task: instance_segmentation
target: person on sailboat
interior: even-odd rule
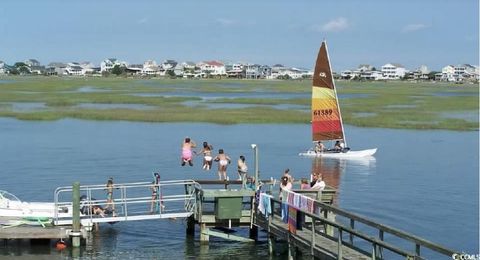
[[[323,143],[320,141],[318,141],[315,145],[315,153],[321,153],[325,151],[325,147]]]
[[[339,140],[337,140],[334,145],[334,146],[333,150],[337,152],[343,151],[341,150],[343,149]]]

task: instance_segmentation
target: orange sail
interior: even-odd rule
[[[313,77],[312,96],[312,105],[311,109],[312,117],[312,141],[331,140],[339,140],[344,139],[342,120],[338,104],[338,100],[328,55],[326,42],[322,42],[320,50],[318,54]]]

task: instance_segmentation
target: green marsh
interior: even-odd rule
[[[310,101],[311,81],[227,80],[141,79],[119,78],[69,78],[47,77],[0,77],[0,116],[17,118],[23,120],[56,120],[64,118],[74,118],[90,120],[118,120],[156,122],[207,122],[221,124],[254,123],[299,123],[308,124],[310,120]],[[357,126],[391,128],[420,129],[478,130],[479,92],[478,85],[462,84],[395,82],[358,82],[336,81],[344,123]],[[14,109],[23,104],[27,109]],[[32,108],[27,108],[29,104],[35,104]],[[121,106],[129,103],[132,107]],[[88,103],[89,107],[81,106]]]

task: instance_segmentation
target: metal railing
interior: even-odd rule
[[[82,225],[87,225],[92,223],[125,221],[167,218],[187,217],[195,212],[196,202],[195,190],[193,189],[186,193],[183,187],[190,186],[196,187],[200,185],[192,180],[172,180],[168,181],[160,181],[158,185],[148,182],[126,183],[114,184],[110,200],[107,196],[109,193],[105,184],[97,185],[84,185],[80,186],[81,199],[80,203],[81,211],[80,217]],[[67,225],[72,223],[72,186],[57,188],[54,193],[54,202],[55,206],[54,225]],[[152,192],[156,189],[156,193]]]

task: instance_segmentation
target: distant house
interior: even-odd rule
[[[345,70],[340,72],[340,78],[343,79],[350,80],[355,78],[360,77],[360,71]]]
[[[80,65],[81,64],[74,62],[70,62],[72,63],[68,63],[65,69],[64,75],[77,76],[81,76],[85,75],[85,71],[84,70]]]
[[[367,71],[364,71],[359,74],[360,79],[369,80],[379,80],[383,79],[383,73],[380,71],[376,71],[371,70]]]
[[[260,68],[261,78],[269,78],[271,76],[272,72],[272,68],[267,65],[262,65]]]
[[[358,71],[363,72],[367,71],[371,71],[375,68],[374,67],[368,64],[360,64],[358,67]]]
[[[110,72],[116,65],[121,66],[127,67],[128,65],[126,62],[120,61],[115,58],[110,58],[101,62],[100,67],[100,71],[103,72]]]
[[[35,66],[39,66],[41,65],[39,61],[35,59],[29,59],[24,62],[27,66],[31,67]]]
[[[224,64],[218,61],[203,61],[205,62],[201,62],[198,64],[197,65],[200,69],[202,73],[204,73],[207,77],[207,75],[216,76],[221,76],[225,75],[226,77],[226,72]]]
[[[454,66],[452,65],[448,65],[442,68],[442,70],[440,80],[443,81],[447,81],[452,82],[456,80],[454,76],[455,72]],[[437,76],[436,77],[437,79]]]
[[[33,74],[41,75],[45,73],[45,66],[30,66],[30,72]]]
[[[261,65],[257,64],[246,64],[245,67],[245,78],[250,79],[257,79],[261,77],[261,69],[260,71]]]
[[[478,67],[473,66],[469,64],[461,64],[454,67],[454,73],[453,75],[455,79],[456,82],[463,81],[469,79],[477,79],[478,77]]]
[[[143,73],[143,64],[130,64],[125,68],[125,72],[134,75],[139,75]]]
[[[67,66],[67,64],[60,62],[52,62],[47,65],[47,75],[67,75],[65,72],[65,70]]]
[[[173,70],[177,65],[179,63],[174,60],[166,60],[161,64],[163,65],[161,65],[164,70]]]
[[[159,66],[157,65],[156,61],[152,60],[148,60],[144,62],[142,71],[140,72],[144,75],[148,75],[151,76],[158,75],[160,72]]]
[[[5,63],[2,61],[0,61],[0,74],[5,74],[7,71]]]
[[[400,79],[405,76],[406,72],[406,70],[402,65],[398,64],[386,63],[388,64],[383,65],[381,70],[385,79],[389,79],[393,80]]]
[[[225,64],[225,68],[227,76],[233,78],[245,78],[246,76],[246,65],[245,65],[241,63],[227,63],[229,64]]]

